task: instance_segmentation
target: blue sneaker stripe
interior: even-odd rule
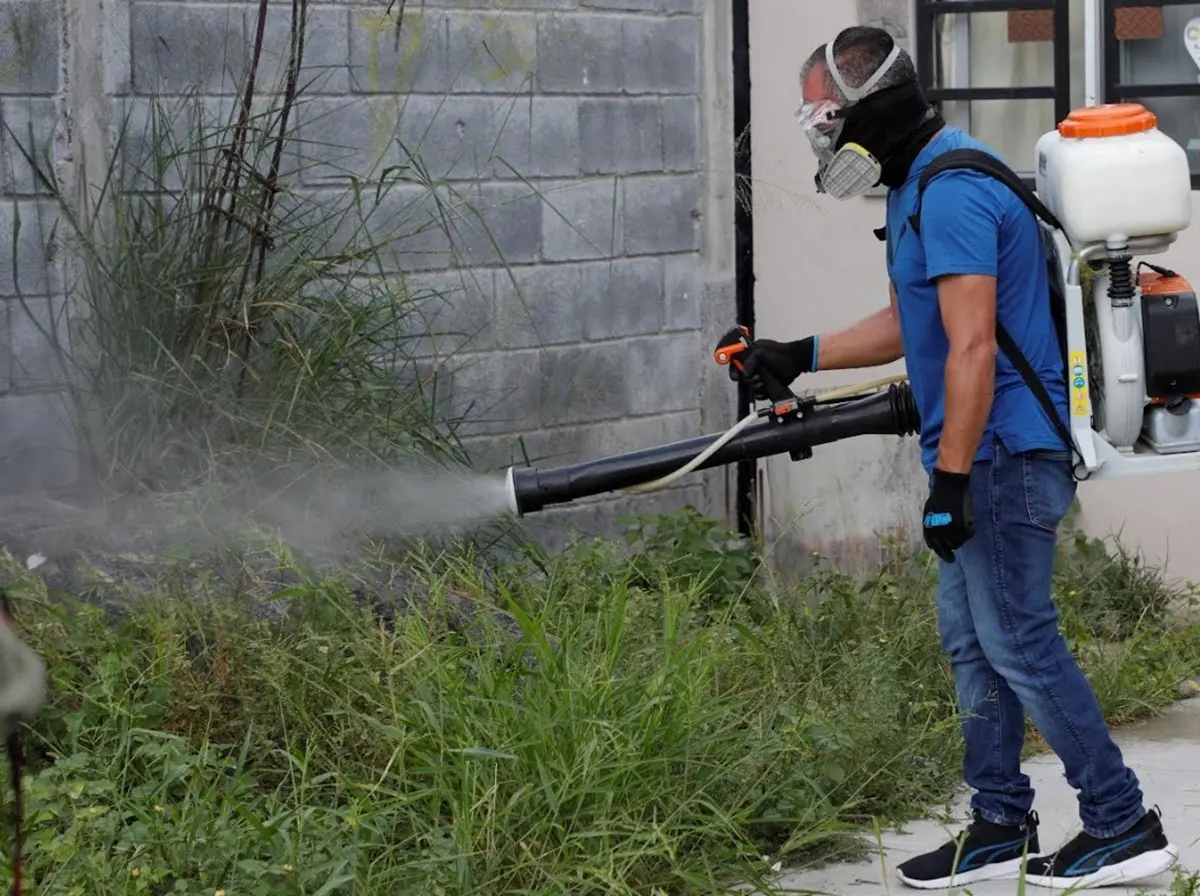
[[[1064,870],[1063,874],[1069,876],[1079,875],[1093,871],[1105,865],[1108,857],[1113,853],[1145,839],[1149,835],[1145,832],[1104,847],[1099,848],[1079,858]],[[1085,863],[1097,856],[1104,856],[1095,866],[1090,868],[1085,868]]]
[[[980,847],[962,856],[958,867],[959,871],[971,870],[986,864],[1000,854],[1013,849],[1021,849],[1026,843],[1028,838],[1023,837],[1004,843]],[[972,865],[972,860],[979,857],[983,857],[976,865]]]

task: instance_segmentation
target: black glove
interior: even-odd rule
[[[974,534],[975,528],[969,485],[969,474],[951,473],[935,467],[929,496],[924,506],[923,527],[925,542],[944,562],[953,563],[953,553],[969,540]]]
[[[803,339],[789,342],[780,342],[768,339],[755,340],[742,360],[743,369],[737,376],[731,368],[731,377],[739,376],[751,385],[756,399],[773,399],[778,396],[769,396],[763,373],[769,373],[784,387],[788,386],[803,373],[813,372],[816,366],[817,355],[816,336],[810,336]]]

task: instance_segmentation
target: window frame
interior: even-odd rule
[[[1071,110],[1070,0],[914,0],[915,47],[918,78],[927,97],[940,111],[942,103],[948,101],[974,101],[1048,99],[1054,101],[1054,114],[1057,121],[1064,120]],[[945,88],[937,86],[934,56],[934,35],[937,18],[949,14],[969,15],[973,13],[1008,12],[1014,11],[1051,11],[1054,23],[1052,84],[1020,87],[973,87]],[[1028,187],[1034,188],[1033,173],[1018,172]]]
[[[1146,6],[1166,7],[1195,5],[1196,0],[1084,0],[1100,6],[1100,30],[1099,39],[1101,55],[1101,102],[1113,103],[1126,101],[1137,102],[1142,99],[1195,97],[1200,101],[1200,79],[1193,83],[1133,85],[1120,82],[1120,43],[1116,34],[1116,15],[1119,8]],[[1191,190],[1200,192],[1200,172],[1193,172],[1191,176]]]

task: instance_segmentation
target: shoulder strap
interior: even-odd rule
[[[961,169],[971,169],[988,175],[1004,183],[1027,205],[1034,214],[1056,230],[1061,230],[1062,226],[1056,217],[1010,167],[994,155],[978,149],[964,148],[948,151],[938,156],[926,166],[919,177],[916,205],[913,213],[910,217],[910,226],[919,234],[923,195],[930,181],[938,175],[948,170]]]
[[[1061,230],[1062,226],[1057,218],[1011,168],[994,155],[977,149],[963,148],[948,151],[934,158],[919,175],[915,208],[909,219],[910,226],[919,237],[923,195],[932,178],[948,170],[967,169],[978,171],[994,178],[1003,183],[1022,200],[1032,213],[1054,229]],[[1082,463],[1082,458],[1077,452],[1070,432],[1059,416],[1047,391],[1028,360],[1005,327],[996,319],[996,334],[998,347],[1007,355],[1039,402],[1043,410],[1067,448]],[[1054,286],[1051,282],[1051,293],[1053,297]]]

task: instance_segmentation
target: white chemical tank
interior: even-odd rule
[[[1191,177],[1185,149],[1157,128],[1157,117],[1138,102],[1084,107],[1072,111],[1056,130],[1044,134],[1036,144],[1036,193],[1057,217],[1074,245],[1106,241],[1112,237],[1136,238],[1174,234],[1189,227],[1191,219]]]

